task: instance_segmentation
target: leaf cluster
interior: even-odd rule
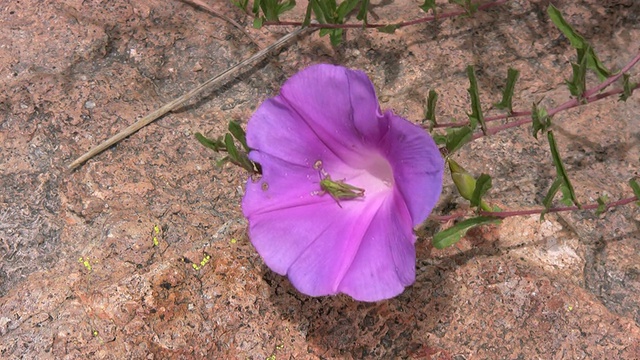
[[[345,0],[338,4],[335,0],[310,0],[307,8],[304,22],[304,26],[309,26],[311,19],[312,11],[319,24],[343,24],[347,15],[359,7],[357,19],[363,22],[363,27],[367,22],[367,17],[369,0]],[[342,41],[344,30],[340,28],[324,28],[320,30],[320,36],[324,36],[329,35],[332,45],[337,46]]]
[[[200,143],[216,152],[227,152],[227,155],[217,162],[216,166],[221,166],[229,162],[241,167],[252,174],[257,173],[261,173],[261,169],[259,164],[254,162],[249,159],[248,154],[251,150],[247,144],[246,139],[246,133],[238,123],[234,121],[230,121],[228,127],[228,131],[224,136],[220,136],[216,139],[211,139],[207,138],[199,132],[195,133],[195,137]],[[236,140],[242,147],[240,150],[236,145]]]

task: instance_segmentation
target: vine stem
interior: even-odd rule
[[[494,212],[488,211],[479,211],[477,214],[481,216],[487,216],[499,218],[504,218],[517,216],[536,215],[534,214],[551,213],[584,210],[594,210],[599,208],[600,204],[589,204],[587,205],[582,205],[580,209],[576,206],[558,207],[554,207],[547,209],[542,208],[538,209]],[[441,222],[445,222],[461,218],[466,217],[467,213],[455,213],[457,214],[445,215],[433,215],[429,217],[432,220]],[[626,205],[639,200],[636,196],[625,198],[605,204],[605,209],[607,210],[614,207]]]
[[[562,111],[597,101],[623,92],[623,89],[616,89],[601,93],[601,91],[616,81],[637,64],[640,60],[640,49],[633,59],[628,63],[615,75],[608,78],[600,84],[585,91],[581,99],[573,98],[558,106],[548,111],[548,115],[552,116]],[[485,118],[485,122],[490,122],[500,120],[504,120],[509,118],[528,117],[523,119],[498,126],[487,129],[487,135],[495,134],[503,130],[520,126],[532,122],[531,111],[517,111],[509,114],[505,114],[497,115]],[[440,128],[457,127],[467,125],[469,122],[458,122],[454,123],[445,123],[434,125],[434,128]],[[470,140],[475,140],[486,135],[482,133],[476,133]],[[640,82],[631,88],[634,90],[640,88]]]
[[[398,28],[429,22],[439,19],[451,18],[466,14],[467,10],[460,10],[434,15],[432,15],[409,21],[402,22],[395,24],[380,24],[376,23],[360,24],[323,24],[315,23],[309,24],[309,27],[324,29],[338,29],[361,28],[382,28],[390,25],[394,25]],[[262,24],[265,26],[303,26],[304,22],[290,21],[266,21]],[[504,4],[508,0],[499,0],[483,4],[478,6],[478,10],[485,10],[492,7]]]

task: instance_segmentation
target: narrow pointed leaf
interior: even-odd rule
[[[238,123],[234,121],[230,121],[228,127],[229,132],[233,135],[233,137],[239,141],[247,153],[251,150],[250,149],[247,144],[246,140],[246,136],[245,132],[242,128]]]
[[[636,182],[635,178],[633,178],[629,180],[629,184],[633,191],[637,199],[640,200],[640,185]],[[638,204],[636,205],[640,206],[640,201],[639,201],[635,203]]]
[[[262,27],[264,20],[264,18],[262,17],[257,17],[259,18],[255,18],[253,22],[253,28],[256,29],[260,29]]]
[[[430,90],[425,108],[425,120],[430,122],[431,129],[437,124],[436,120],[435,109],[438,97],[438,93],[434,90]]]
[[[316,19],[320,24],[327,23],[327,21],[325,17],[325,7],[319,2],[322,0],[310,0],[310,3],[309,3],[312,8],[315,15]]]
[[[494,217],[480,216],[462,221],[450,228],[435,234],[432,241],[434,248],[443,249],[456,243],[471,229],[477,226],[492,223],[499,223],[501,220]]]
[[[214,140],[207,138],[197,131],[194,136],[195,136],[198,141],[203,145],[211,149],[216,152],[225,151],[226,149],[224,144],[221,140],[221,139]]]
[[[343,37],[343,29],[330,29],[332,30],[330,33],[330,39],[332,46],[336,46],[340,45],[341,42]]]
[[[606,79],[611,73],[601,62],[598,58],[593,49],[584,38],[571,27],[564,19],[560,11],[552,5],[550,4],[547,10],[548,15],[557,28],[568,38],[573,48],[584,50],[588,68],[592,69],[598,76],[602,80]]]
[[[307,5],[305,12],[305,15],[302,26],[304,27],[308,27],[309,26],[311,22],[312,4],[314,0],[310,0],[308,4]]]
[[[346,15],[348,14],[355,9],[357,5],[360,0],[345,0],[338,6],[337,11],[337,19],[335,19],[339,22],[343,22]]]
[[[450,3],[456,4],[464,8],[467,13],[468,16],[472,16],[477,10],[478,8],[478,4],[470,2],[472,1],[470,0],[449,0],[449,4]]]
[[[434,14],[434,16],[437,16],[436,11],[436,4],[435,0],[424,0],[424,4],[420,6],[420,10],[421,9],[428,14],[429,10],[432,10]]]
[[[255,16],[258,16],[259,14],[260,9],[262,4],[262,0],[254,0],[253,7],[252,6],[252,11]],[[255,26],[255,20],[254,22],[254,28]]]
[[[605,212],[607,208],[607,204],[609,201],[609,199],[607,195],[602,195],[604,196],[600,196],[597,200],[598,204],[598,207],[595,213],[598,216]]]
[[[566,171],[558,150],[553,133],[550,129],[547,133],[548,141],[549,143],[553,161],[556,168],[558,178],[560,178],[564,186],[566,187],[563,193],[565,193],[565,198],[569,198],[576,206],[581,207],[577,199],[572,185]]]
[[[391,34],[395,33],[395,32],[399,27],[399,25],[395,24],[392,24],[381,27],[376,28],[379,32]]]
[[[556,178],[552,184],[547,194],[543,200],[543,204],[545,208],[545,212],[544,210],[540,215],[540,221],[544,220],[544,214],[545,216],[547,210],[551,207],[553,199],[557,193],[560,189],[560,188],[563,183],[562,179],[558,178]]]
[[[505,88],[503,92],[502,99],[499,103],[495,103],[494,106],[498,109],[507,109],[512,114],[512,100],[514,92],[516,82],[519,76],[519,71],[509,67],[508,71],[507,82]]]
[[[471,105],[472,113],[468,114],[470,121],[472,129],[475,129],[478,123],[480,124],[482,132],[486,135],[486,127],[479,97],[478,88],[474,67],[470,64],[467,68],[467,74],[470,82],[470,86],[468,90],[471,100]]]
[[[472,207],[476,207],[482,205],[482,198],[488,191],[492,186],[492,181],[491,177],[487,174],[482,173],[476,181],[475,189],[474,190],[472,196],[470,200]]]
[[[547,113],[546,109],[542,107],[538,107],[537,103],[533,103],[532,108],[532,120],[533,134],[534,138],[538,139],[537,135],[539,131],[546,132],[551,124],[551,120]]]
[[[619,101],[625,101],[631,96],[634,89],[637,85],[638,84],[630,82],[630,75],[628,74],[623,74],[623,91],[620,95],[619,97]]]
[[[359,11],[357,15],[357,19],[363,22],[363,26],[364,26],[368,23],[367,17],[370,0],[364,0],[361,2],[361,6]]]
[[[587,59],[584,50],[578,48],[578,63],[573,63],[571,64],[573,72],[571,81],[567,80],[565,81],[567,84],[571,94],[576,97],[580,99],[584,93],[586,89],[586,81]]]
[[[285,12],[290,10],[294,8],[296,4],[295,0],[288,0],[278,6],[277,13],[278,16],[283,14]]]
[[[451,129],[447,129],[446,142],[446,147],[448,154],[452,154],[468,142],[471,138],[473,131],[470,126],[464,126],[457,128]]]
[[[228,153],[231,160],[239,162],[240,156],[239,151],[238,151],[231,134],[227,133],[224,138],[224,142]]]

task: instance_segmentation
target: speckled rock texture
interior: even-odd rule
[[[547,1],[515,0],[468,18],[458,18],[403,28],[392,35],[358,29],[348,31],[346,41],[336,49],[316,33],[301,38],[224,85],[179,108],[71,172],[65,168],[73,159],[143,116],[269,44],[292,29],[284,27],[251,28],[252,19],[227,1],[202,0],[213,12],[176,0],[42,1],[0,1],[0,305],[0,359],[640,359],[640,209],[636,206],[619,207],[599,216],[587,211],[506,219],[502,224],[473,230],[455,247],[437,251],[430,244],[432,235],[444,224],[430,220],[419,232],[416,283],[397,298],[379,303],[358,303],[345,296],[310,298],[299,294],[286,279],[269,271],[249,242],[240,207],[246,175],[239,168],[214,166],[221,157],[200,145],[192,134],[221,135],[230,119],[244,124],[261,101],[277,93],[284,80],[308,64],[327,62],[364,70],[372,78],[383,105],[419,123],[428,90],[439,91],[438,119],[463,121],[469,111],[465,66],[475,64],[484,108],[499,100],[508,66],[521,71],[515,94],[515,108],[528,111],[534,101],[550,108],[570,98],[563,79],[569,78],[576,51],[546,17]],[[640,169],[640,96],[636,93],[625,104],[611,98],[554,116],[554,131],[579,199],[589,204],[605,193],[612,200],[632,195],[626,183]],[[470,143],[454,158],[471,172],[492,174],[495,184],[487,199],[504,209],[538,208],[555,174],[547,143],[533,139],[529,127],[521,127]],[[640,3],[634,0],[553,1],[569,21],[592,43],[604,63],[619,70],[640,48]],[[422,17],[418,0],[371,1],[371,20],[390,23]],[[450,214],[466,208],[448,179],[436,215]],[[306,3],[301,1],[287,19],[301,19]],[[640,71],[635,68],[631,78],[640,81]],[[454,7],[440,0],[443,12]]]

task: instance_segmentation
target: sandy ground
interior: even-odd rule
[[[569,98],[564,82],[575,53],[546,17],[547,1],[516,0],[476,16],[405,28],[392,35],[360,30],[349,31],[346,43],[335,49],[316,34],[304,37],[222,87],[164,117],[70,173],[66,164],[139,118],[265,46],[291,29],[281,28],[251,29],[251,19],[225,1],[208,0],[214,10],[238,22],[251,38],[224,19],[176,0],[0,1],[0,305],[0,357],[4,359],[348,359],[640,359],[640,209],[634,206],[620,207],[600,216],[585,212],[508,219],[500,225],[473,231],[455,248],[439,251],[430,246],[430,238],[442,224],[430,221],[420,233],[416,283],[396,299],[372,304],[355,302],[345,296],[312,298],[299,294],[285,279],[269,271],[250,244],[240,206],[246,174],[230,166],[215,168],[218,156],[194,141],[195,131],[217,137],[231,118],[244,124],[262,100],[275,94],[286,78],[310,63],[331,62],[366,71],[375,83],[382,105],[419,122],[426,93],[432,88],[440,93],[439,119],[463,121],[468,110],[466,64],[475,64],[484,104],[498,101],[508,66],[521,70],[515,108],[528,110],[534,100],[551,107]],[[612,200],[631,195],[626,183],[640,169],[640,96],[636,94],[624,104],[610,99],[559,114],[554,120],[561,151],[581,201],[588,203],[607,193]],[[555,174],[546,143],[533,139],[527,126],[468,144],[455,159],[473,173],[487,172],[495,178],[490,200],[506,209],[532,208],[540,203]],[[594,46],[604,63],[618,69],[633,57],[640,45],[640,3],[632,0],[562,1],[553,2]],[[372,1],[372,16],[388,22],[418,18],[421,1]],[[448,214],[464,207],[448,180],[436,214]],[[209,254],[211,260],[196,271],[191,262],[199,263]]]

